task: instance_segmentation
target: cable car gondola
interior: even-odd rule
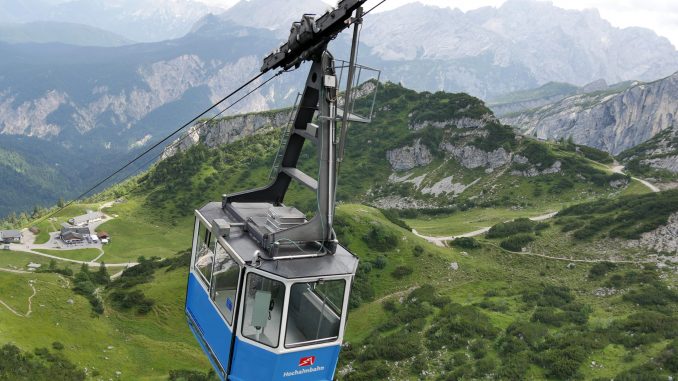
[[[264,187],[222,197],[221,201],[211,202],[196,211],[191,265],[188,280],[185,309],[189,326],[221,379],[239,381],[288,380],[333,380],[345,329],[350,288],[359,260],[337,241],[333,228],[338,158],[343,150],[343,138],[338,145],[336,120],[344,121],[340,136],[345,138],[346,122],[353,120],[350,115],[337,108],[338,82],[333,56],[326,50],[328,42],[350,24],[359,22],[363,0],[342,0],[336,9],[317,19],[307,15],[293,26],[289,40],[277,51],[264,59],[262,72],[277,68],[288,70],[307,60],[313,62],[275,175],[271,183]],[[316,192],[318,212],[309,220],[300,210],[282,203],[292,180]],[[317,180],[302,172],[297,165],[306,140],[316,145],[319,172]],[[350,86],[356,65],[357,29],[354,35],[345,104],[349,106]],[[350,18],[355,10],[356,18]]]

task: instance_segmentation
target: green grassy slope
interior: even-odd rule
[[[562,173],[529,177],[510,175],[511,166],[502,174],[466,169],[436,150],[435,139],[461,139],[458,129],[428,127],[413,133],[407,126],[408,118],[417,118],[432,105],[437,114],[423,119],[448,118],[460,111],[458,107],[445,111],[445,104],[463,102],[464,113],[485,112],[481,104],[466,108],[473,100],[461,95],[420,95],[390,84],[380,107],[390,107],[396,116],[383,113],[371,127],[354,127],[340,181],[342,192],[335,227],[341,241],[362,259],[352,296],[346,341],[338,375],[341,380],[565,379],[628,379],[665,377],[678,371],[673,358],[677,328],[676,272],[649,265],[620,263],[602,268],[596,263],[576,262],[575,267],[557,257],[575,256],[609,261],[602,234],[592,236],[581,246],[568,250],[568,237],[555,222],[535,234],[529,250],[545,249],[551,258],[524,253],[513,253],[501,248],[502,238],[479,238],[477,248],[434,247],[398,226],[377,209],[358,203],[375,201],[374,190],[391,175],[384,151],[411,142],[415,135],[439,155],[428,167],[412,169],[435,176],[481,177],[483,188],[467,190],[456,199],[418,194],[411,188],[406,195],[446,207],[431,211],[401,210],[408,223],[427,225],[428,232],[464,232],[529,213],[549,211],[589,199],[610,199],[608,207],[634,200],[651,203],[658,195],[618,197],[632,187],[612,188],[608,171],[565,144],[549,145],[517,138],[504,126],[488,127],[489,140],[463,142],[483,147],[504,146],[547,168],[558,159],[562,164]],[[88,379],[114,379],[119,371],[122,379],[163,380],[174,368],[205,372],[210,367],[189,331],[182,313],[187,268],[178,253],[190,246],[193,210],[225,193],[264,184],[278,143],[275,131],[211,150],[199,145],[159,163],[152,170],[95,198],[96,202],[121,198],[125,199],[105,211],[118,217],[100,226],[114,237],[101,260],[111,263],[138,260],[139,256],[165,258],[168,262],[147,259],[110,285],[90,284],[104,311],[98,315],[91,300],[73,291],[89,282],[75,265],[73,277],[50,273],[22,274],[0,271],[0,299],[21,315],[27,312],[32,279],[37,290],[29,317],[19,316],[0,304],[0,343],[10,342],[27,351],[61,342],[64,346],[63,355],[81,369],[88,368]],[[33,255],[0,251],[0,268],[21,269],[31,260],[46,264],[50,261]],[[295,187],[285,202],[312,213],[314,195]],[[593,214],[609,214],[598,211],[561,217],[585,221]],[[381,190],[393,196],[404,190],[396,188]],[[607,296],[598,296],[599,290],[616,290]],[[561,242],[560,246],[544,247],[545,242]],[[73,213],[86,206],[74,206]],[[375,144],[358,144],[370,140]]]

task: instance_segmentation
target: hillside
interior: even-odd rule
[[[370,125],[352,125],[347,144],[347,159],[340,173],[342,183],[347,185],[338,191],[338,198],[343,201],[362,202],[388,209],[467,209],[475,206],[523,209],[528,212],[549,210],[565,203],[622,191],[630,184],[623,175],[613,174],[590,159],[612,162],[607,154],[566,142],[551,144],[518,135],[508,126],[502,125],[479,99],[463,94],[416,92],[391,83],[379,85],[375,115]],[[165,151],[165,156],[198,145],[213,148],[256,134],[258,144],[269,146],[277,145],[276,136],[289,118],[289,109],[224,118],[213,121],[205,127],[195,128]],[[357,112],[366,112],[368,97],[364,97],[357,106]],[[263,156],[256,161],[266,167],[272,161],[272,156]],[[305,155],[313,155],[312,147],[307,145]],[[315,168],[301,168],[308,173],[314,173]],[[363,85],[372,90],[372,83]]]
[[[678,135],[676,127],[671,127],[659,133],[652,138],[637,146],[618,154],[617,158],[630,172],[648,178],[654,178],[658,181],[669,182],[678,178]]]
[[[503,122],[517,127],[525,133],[543,139],[558,139],[571,137],[575,143],[597,148],[616,155],[645,141],[674,125],[674,116],[678,111],[678,72],[670,76],[653,82],[645,83],[641,82],[625,83],[598,91],[571,96],[555,103],[502,117]]]
[[[96,172],[107,172],[200,112],[258,72],[262,56],[278,45],[289,24],[303,12],[323,12],[328,6],[319,0],[299,2],[261,0],[244,2],[219,15],[204,15],[221,11],[192,0],[102,1],[76,0],[54,3],[35,0],[0,1],[0,23],[31,22],[31,16],[52,22],[87,23],[97,20],[96,26],[138,41],[176,39],[114,47],[87,47],[50,43],[0,44],[0,147],[20,154],[27,162],[39,157],[41,166],[53,168],[59,180],[72,186],[64,188],[50,178],[45,179],[54,195],[33,201],[18,199],[0,209],[27,210],[37,202],[48,205],[63,197],[70,198],[98,178]],[[643,28],[615,29],[592,11],[567,11],[539,1],[510,1],[499,8],[482,8],[470,13],[415,4],[371,15],[365,25],[360,56],[362,63],[382,69],[382,78],[422,91],[461,91],[487,99],[556,81],[582,85],[604,77],[609,83],[633,79],[653,80],[675,71],[676,49],[665,39]],[[304,74],[301,70],[278,79],[228,112],[239,113],[289,106]],[[348,57],[348,35],[338,37],[331,48],[338,59]],[[89,32],[76,36],[83,43],[99,34]],[[62,28],[48,34],[55,38],[69,31]],[[544,62],[535,52],[548,52],[548,62]],[[0,194],[9,191],[0,183]],[[534,20],[533,14],[548,15]],[[598,41],[608,41],[608,45],[600,46]],[[17,192],[27,194],[24,186]],[[581,33],[563,32],[582,29]],[[97,159],[104,152],[106,159]]]
[[[487,100],[488,105],[499,118],[504,115],[532,109],[548,104],[556,102],[562,99],[577,93],[579,88],[571,84],[554,82],[550,82],[534,89],[524,90],[513,92]]]
[[[0,24],[0,41],[11,43],[52,43],[56,42],[66,44],[74,45],[111,47],[131,44],[133,41],[111,32],[98,28],[80,24],[56,22],[30,22],[22,24]]]
[[[587,258],[591,263],[511,253],[499,248],[494,238],[480,239],[476,245],[448,248],[434,247],[394,224],[378,210],[362,205],[344,204],[339,207],[336,225],[340,240],[361,257],[361,269],[354,287],[352,305],[338,379],[342,380],[417,379],[439,380],[488,377],[517,379],[610,378],[665,377],[678,371],[674,362],[676,321],[675,271],[625,262],[599,264],[594,261],[618,261],[588,242]],[[23,314],[33,278],[37,290],[30,319],[14,315],[5,308],[0,309],[0,339],[13,342],[27,352],[43,346],[73,362],[77,369],[88,369],[87,379],[133,376],[137,379],[166,379],[168,374],[205,374],[209,366],[187,330],[181,312],[187,264],[178,253],[190,243],[191,210],[225,192],[260,183],[267,175],[258,161],[265,147],[257,136],[210,151],[200,145],[160,163],[146,175],[105,192],[100,198],[124,196],[125,201],[105,210],[118,218],[102,226],[124,247],[108,247],[102,261],[118,262],[122,252],[129,256],[157,254],[171,260],[158,263],[146,262],[103,290],[103,315],[93,313],[87,299],[70,290],[82,277],[77,266],[70,266],[77,274],[73,278],[56,274],[17,274],[0,272],[3,301]],[[29,261],[48,262],[33,255],[12,252],[2,254],[2,269],[21,268]],[[548,225],[537,233],[547,244],[562,240],[559,224]],[[373,235],[393,238],[387,248],[374,244]],[[662,296],[639,305],[635,304],[654,289]],[[49,336],[30,327],[50,325]],[[549,247],[549,256],[570,255]],[[215,175],[223,172],[229,173],[224,184]],[[137,302],[124,295],[139,295]]]

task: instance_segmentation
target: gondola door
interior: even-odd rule
[[[227,379],[234,337],[233,332],[236,319],[241,279],[243,271],[243,267],[236,257],[228,252],[211,225],[197,217],[192,257],[191,269],[188,280],[186,306],[186,313],[190,327],[222,380]]]

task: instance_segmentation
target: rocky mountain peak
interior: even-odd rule
[[[598,91],[575,95],[537,109],[503,117],[502,121],[522,129],[525,133],[533,135],[541,139],[558,139],[571,137],[576,143],[590,146],[616,154],[639,144],[667,129],[675,126],[678,113],[678,72],[658,81],[646,83],[633,83],[626,87],[616,88],[612,87],[607,91]]]

